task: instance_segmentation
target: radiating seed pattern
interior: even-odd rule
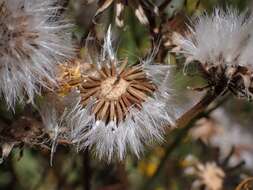
[[[136,108],[141,109],[143,102],[153,93],[156,88],[152,81],[148,78],[141,65],[128,67],[126,61],[118,68],[116,68],[115,63],[106,64],[99,69],[97,69],[98,75],[97,77],[88,77],[88,79],[82,83],[80,90],[82,99],[82,103],[86,106],[89,101],[91,96],[97,100],[92,110],[95,115],[97,120],[101,120],[107,123],[110,121],[114,121],[118,123],[125,119],[130,108]]]
[[[133,108],[141,109],[143,104],[148,97],[152,95],[156,88],[156,87],[148,77],[143,69],[142,65],[128,66],[128,62],[125,60],[120,67],[116,67],[116,63],[112,62],[108,64],[104,64],[100,69],[92,66],[86,68],[86,74],[81,72],[80,65],[75,63],[72,67],[68,66],[63,68],[60,78],[61,84],[61,89],[57,92],[64,94],[70,91],[73,87],[79,90],[81,97],[81,102],[84,107],[90,102],[92,97],[95,102],[92,109],[92,113],[96,116],[96,120],[101,120],[108,124],[111,121],[119,123],[125,119],[130,109]]]

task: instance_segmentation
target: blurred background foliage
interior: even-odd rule
[[[6,161],[0,164],[0,189],[7,190],[78,190],[86,189],[109,190],[125,189],[180,190],[192,189],[192,185],[196,180],[196,176],[187,174],[186,169],[190,167],[191,163],[187,157],[196,157],[200,162],[213,161],[221,161],[225,159],[225,155],[229,153],[233,146],[237,148],[236,144],[222,140],[227,150],[220,149],[220,144],[205,143],[206,139],[213,138],[213,131],[207,127],[222,129],[214,134],[221,133],[218,138],[233,139],[241,146],[232,153],[237,155],[232,158],[233,162],[226,165],[219,165],[228,171],[229,183],[224,183],[224,189],[233,190],[243,177],[253,175],[253,131],[252,127],[253,119],[253,108],[251,103],[231,98],[227,101],[224,97],[218,103],[220,107],[215,112],[205,116],[205,120],[200,124],[192,124],[184,129],[176,129],[167,135],[165,143],[148,148],[142,157],[138,159],[129,155],[125,162],[108,164],[95,158],[91,152],[82,152],[78,154],[66,147],[59,147],[54,157],[52,166],[50,166],[50,154],[45,151],[35,150],[25,146],[22,150],[15,150]],[[102,39],[105,30],[110,23],[113,27],[115,43],[119,57],[123,58],[127,57],[133,64],[148,53],[151,48],[151,41],[147,27],[140,24],[129,7],[124,14],[126,23],[122,30],[114,26],[114,10],[112,6],[97,20],[96,29],[98,38]],[[250,9],[253,3],[249,0],[178,0],[174,0],[163,10],[169,19],[181,11],[189,17],[200,14],[206,9],[209,13],[214,7],[223,6],[234,6],[241,10]],[[184,76],[181,66],[175,66],[172,80],[179,107],[184,110],[191,106],[203,93],[188,90],[187,86],[196,87],[203,86],[203,81],[197,76]],[[96,8],[95,4],[87,5],[81,0],[72,0],[67,11],[71,18],[75,18],[77,25],[74,32],[74,38],[79,43],[83,40],[83,36],[88,36]],[[6,110],[0,105],[0,117],[9,120],[18,115],[19,111],[14,115]],[[176,59],[168,53],[165,60],[166,64],[180,65],[180,59]],[[235,134],[229,134],[229,127],[240,128]],[[195,125],[195,129],[202,126],[205,130],[192,132]],[[163,0],[154,0],[154,4],[160,4]],[[249,140],[243,141],[245,134]],[[242,155],[242,148],[246,153]],[[246,164],[241,163],[245,160]]]

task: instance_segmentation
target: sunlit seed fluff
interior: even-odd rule
[[[114,158],[123,159],[128,150],[139,156],[143,150],[143,146],[163,139],[164,127],[174,122],[174,105],[171,99],[171,91],[169,83],[169,66],[154,64],[151,57],[134,66],[129,66],[128,60],[118,61],[111,45],[111,33],[109,29],[106,37],[103,52],[98,62],[92,63],[89,72],[78,74],[73,74],[73,69],[69,69],[69,75],[66,68],[63,80],[63,85],[59,88],[58,92],[68,92],[71,86],[79,93],[80,101],[79,107],[68,111],[78,117],[70,118],[69,128],[71,133],[69,136],[71,142],[78,145],[79,149],[91,148],[100,159],[104,159],[110,161]],[[82,62],[81,64],[77,68],[82,68]],[[47,121],[46,125],[49,125]]]
[[[59,10],[61,7],[57,6],[57,0],[0,0],[0,92],[4,97],[9,107],[13,107],[16,102],[21,102],[25,99],[32,101],[34,94],[39,93],[41,86],[47,87],[46,82],[54,83],[54,68],[55,64],[62,62],[73,55],[73,48],[71,44],[71,39],[70,30],[72,25],[59,15]]]
[[[230,8],[223,10],[216,8],[212,14],[205,13],[201,15],[193,22],[185,36],[177,37],[176,41],[182,52],[188,57],[188,61],[192,60],[196,60],[202,63],[210,66],[221,65],[237,65],[238,61],[237,59],[246,45],[250,36],[250,30],[252,26],[252,18],[246,13],[241,13],[237,10]]]

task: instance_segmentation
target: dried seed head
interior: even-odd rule
[[[172,36],[172,43],[176,46],[173,51],[182,53],[185,55],[186,59],[185,65],[187,66],[191,61],[197,61],[210,84],[222,84],[228,87],[231,92],[238,96],[252,99],[253,95],[250,87],[252,83],[251,75],[252,71],[252,53],[253,44],[252,29],[253,18],[247,12],[241,13],[237,10],[229,8],[223,10],[216,8],[211,15],[205,13],[198,17],[189,28],[185,36],[177,35]]]
[[[71,43],[70,27],[71,29],[73,24],[70,24],[60,16],[56,14],[60,7],[56,6],[57,1],[53,0],[48,0],[42,1],[36,0],[32,1],[26,0],[0,0],[0,84],[0,90],[9,106],[13,107],[16,101],[22,101],[25,97],[32,101],[35,93],[39,93],[40,86],[48,87],[47,82],[54,83],[54,65],[70,58],[74,53],[74,49]]]
[[[127,67],[127,61],[124,62],[120,68],[116,68],[115,64],[111,62],[110,66],[105,65],[99,69],[97,69],[98,77],[94,78],[90,77],[81,84],[80,90],[82,101],[85,107],[87,105],[91,96],[97,100],[94,106],[93,113],[96,117],[96,119],[101,120],[108,124],[110,122],[122,122],[127,115],[129,110],[133,108],[141,109],[142,103],[146,101],[148,97],[153,95],[152,94],[156,88],[156,87],[148,77],[142,67],[143,66],[135,66]]]
[[[169,83],[169,72],[170,66],[154,64],[152,55],[147,59],[142,61],[139,65],[130,65],[127,59],[124,61],[118,61],[111,45],[111,32],[109,28],[104,44],[102,54],[98,57],[98,61],[92,63],[88,66],[83,61],[70,63],[62,66],[59,79],[59,87],[56,91],[62,96],[68,97],[69,102],[74,101],[61,115],[68,115],[68,121],[57,124],[55,128],[65,128],[67,125],[70,132],[65,134],[69,141],[77,145],[80,150],[88,147],[94,149],[96,154],[100,159],[105,158],[109,161],[113,158],[123,159],[127,151],[127,147],[134,153],[139,156],[143,149],[143,145],[149,144],[155,141],[163,140],[164,126],[173,123],[175,114]],[[49,121],[55,121],[55,119],[45,119],[45,126],[52,126]],[[70,96],[73,91],[78,94],[78,98]],[[47,114],[44,118],[49,117],[54,117]],[[46,107],[50,110],[53,107]]]
[[[188,31],[185,36],[181,36],[181,38],[177,38],[177,45],[182,49],[181,52],[191,58],[209,66],[226,65],[237,65],[238,58],[240,55],[242,50],[246,45],[250,35],[250,31],[252,27],[252,18],[247,15],[247,13],[241,13],[237,10],[228,8],[224,10],[216,8],[211,15],[205,13],[198,17],[194,23],[190,26]]]

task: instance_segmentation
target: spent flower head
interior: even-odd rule
[[[69,96],[69,92],[74,91],[80,96],[74,100],[77,104],[71,109],[65,109],[71,116],[71,114],[76,116],[68,119],[68,125],[64,125],[69,129],[68,136],[71,142],[78,145],[79,149],[88,148],[92,148],[100,159],[105,158],[109,161],[113,158],[123,159],[128,149],[138,156],[143,150],[143,146],[154,141],[161,141],[165,130],[164,126],[172,124],[174,120],[174,111],[169,82],[170,66],[166,65],[153,64],[153,56],[148,57],[146,60],[141,60],[139,64],[135,65],[130,65],[126,58],[122,61],[118,60],[114,51],[111,45],[111,30],[109,29],[106,36],[102,52],[97,61],[89,64],[81,62],[76,62],[71,65],[67,64],[63,69],[63,74],[60,75],[60,87],[56,90],[62,95]],[[50,120],[44,124],[50,127]],[[51,113],[46,115],[52,117]]]
[[[204,13],[196,18],[188,28],[188,30],[184,36],[178,34],[174,34],[173,41],[177,47],[175,49],[176,51],[184,54],[186,58],[186,66],[190,63],[194,61],[199,63],[202,72],[206,78],[207,78],[211,85],[220,83],[224,83],[230,91],[239,96],[242,97],[252,98],[252,73],[253,71],[251,55],[251,51],[253,47],[252,38],[253,31],[252,22],[253,20],[251,15],[247,12],[240,13],[238,10],[231,8],[222,9],[216,8],[211,15]]]
[[[24,97],[32,101],[35,93],[39,93],[41,85],[47,88],[46,81],[55,82],[54,77],[54,68],[55,64],[59,63],[71,57],[74,52],[71,42],[70,28],[73,26],[58,14],[61,7],[57,5],[57,0],[46,0],[42,1],[38,0],[0,0],[0,84],[0,91],[9,106],[12,108],[17,101],[23,101]]]
[[[252,22],[251,18],[245,12],[240,14],[238,10],[228,8],[224,10],[216,8],[211,15],[206,12],[199,16],[193,21],[192,26],[190,24],[185,36],[176,36],[178,37],[176,41],[181,49],[182,52],[189,57],[189,59],[198,61],[204,64],[211,66],[220,65],[237,65],[237,59],[240,55],[243,47],[246,45],[250,34],[250,30],[252,26]]]

